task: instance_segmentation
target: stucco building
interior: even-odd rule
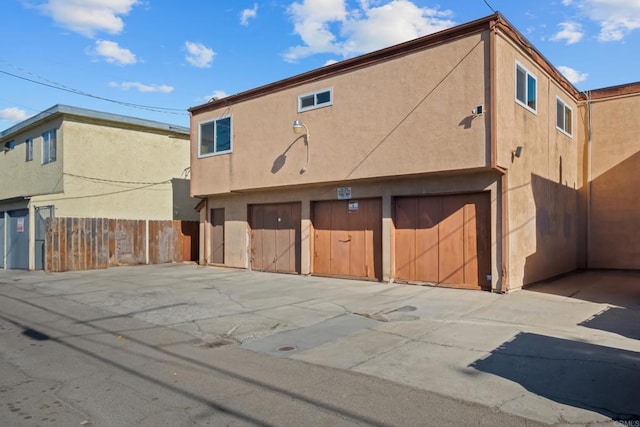
[[[633,197],[639,125],[632,115],[640,110],[640,84],[581,93],[499,13],[482,19],[191,108],[191,195],[202,198],[200,263],[271,271],[424,283],[504,292],[581,267],[640,268],[638,225],[639,201]]]
[[[0,268],[43,268],[43,219],[52,216],[59,217],[164,220],[198,220],[195,203],[188,195],[189,129],[157,122],[62,105],[57,105],[0,132]]]

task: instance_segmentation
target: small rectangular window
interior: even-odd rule
[[[33,140],[32,138],[28,138],[25,142],[26,150],[26,161],[32,161],[33,159]]]
[[[533,112],[537,112],[537,81],[536,77],[520,64],[516,62],[516,101]]]
[[[559,98],[556,98],[556,104],[557,108],[556,115],[556,125],[558,129],[570,136],[572,136],[572,109],[563,101]]]
[[[56,161],[57,152],[56,129],[52,129],[43,133],[42,138],[43,138],[42,147],[42,164],[47,164]]]
[[[212,121],[201,123],[199,127],[199,157],[230,152],[232,147],[231,117],[225,117],[212,120]]]
[[[333,91],[331,87],[327,89],[323,89],[312,93],[303,94],[298,97],[298,112],[301,112],[313,109],[329,106],[333,104]]]

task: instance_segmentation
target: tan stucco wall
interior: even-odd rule
[[[640,168],[640,122],[637,115],[640,110],[640,93],[631,96],[601,100],[594,100],[591,104],[591,121],[592,129],[591,152],[591,168],[588,172],[591,178],[590,199],[590,222],[588,246],[589,259],[587,264],[591,268],[615,268],[636,269],[640,268],[640,198],[637,193],[640,186],[639,172]]]
[[[187,138],[168,137],[167,133],[154,133],[141,129],[119,127],[94,123],[81,122],[67,119],[62,125],[62,137],[58,142],[58,147],[64,147],[64,177],[61,170],[56,178],[64,183],[64,193],[32,198],[33,205],[55,204],[55,215],[59,217],[94,217],[161,220],[175,219],[171,178],[184,176],[183,172],[189,165],[189,151]],[[193,201],[192,206],[179,208],[192,219],[197,220],[198,216],[193,208],[197,202]]]
[[[578,150],[582,148],[579,141],[584,123],[573,97],[560,88],[558,84],[524,54],[514,47],[505,37],[499,36],[496,41],[497,121],[497,164],[508,171],[508,221],[509,227],[508,282],[512,289],[578,268],[578,243],[579,235],[578,194],[581,170],[579,166]],[[515,74],[516,60],[537,77],[537,112],[533,113],[515,101]],[[573,137],[569,137],[556,128],[556,95],[573,109]],[[524,149],[521,158],[512,158],[512,151],[521,145]]]
[[[491,227],[492,289],[501,290],[500,276],[501,262],[500,258],[501,232],[498,207],[500,195],[498,174],[493,171],[460,175],[432,175],[412,178],[349,182],[345,185],[351,186],[353,199],[382,198],[382,265],[383,280],[388,281],[393,279],[394,254],[392,249],[393,229],[392,209],[393,197],[413,195],[433,195],[485,191],[491,191]],[[267,203],[300,202],[302,207],[301,242],[301,274],[309,274],[311,267],[311,257],[312,251],[310,234],[311,226],[311,202],[323,200],[335,200],[337,196],[337,185],[324,185],[311,187],[244,193],[222,196],[212,196],[208,198],[208,209],[225,208],[225,265],[230,267],[249,268],[250,232],[247,215],[249,205]],[[209,263],[211,250],[208,229],[209,214],[202,212],[202,219],[207,222],[201,232],[201,262]]]
[[[193,116],[191,121],[192,157],[192,195],[222,194],[233,191],[348,180],[484,167],[488,167],[487,115],[473,118],[471,112],[475,106],[487,103],[487,66],[488,33],[472,35],[425,50],[331,77]],[[231,114],[233,123],[233,153],[198,159],[198,123]],[[333,87],[333,106],[297,113],[297,97],[303,93]],[[306,172],[300,173],[307,156],[304,139],[292,133],[292,123],[296,118],[308,126],[310,159]],[[278,161],[285,163],[278,169]]]
[[[62,119],[58,119],[47,122],[12,137],[16,144],[13,150],[6,152],[0,152],[0,196],[0,200],[23,196],[30,196],[36,194],[58,193],[63,191],[63,182],[60,178],[62,175],[64,147],[61,143],[64,131],[60,128]],[[46,131],[57,128],[57,161],[42,165],[42,134]],[[26,156],[27,145],[25,141],[29,138],[33,138],[33,160],[26,162]]]

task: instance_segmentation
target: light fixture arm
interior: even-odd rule
[[[295,134],[302,134],[304,130],[304,143],[306,147],[307,154],[306,163],[305,167],[302,168],[301,173],[305,172],[309,164],[310,160],[310,146],[309,148],[310,134],[307,125],[302,122],[296,119],[293,123],[293,130]]]

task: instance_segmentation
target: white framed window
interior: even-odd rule
[[[537,110],[537,78],[531,73],[520,63],[516,62],[515,74],[516,86],[516,102],[517,102],[529,110],[535,113]]]
[[[572,136],[572,116],[573,118],[572,110],[561,98],[557,97],[556,100],[556,127],[561,131],[569,136]]]
[[[33,159],[33,138],[29,138],[25,140],[26,152],[26,161],[32,161]]]
[[[43,141],[42,142],[42,164],[47,164],[56,161],[57,150],[57,146],[56,129],[52,129],[47,131],[42,134]]]
[[[330,106],[333,104],[333,88],[328,88],[320,90],[314,92],[306,93],[298,96],[298,112],[302,112],[314,109]]]
[[[232,151],[232,120],[230,116],[227,116],[200,123],[199,126],[199,157],[209,156],[219,154],[228,153]]]

